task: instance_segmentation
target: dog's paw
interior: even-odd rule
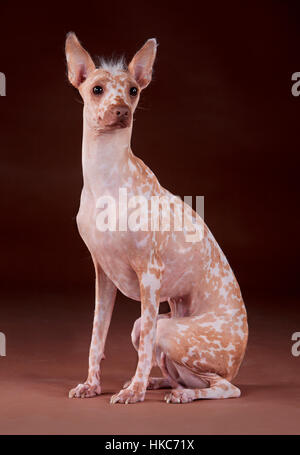
[[[190,389],[180,389],[178,390],[173,390],[169,393],[165,395],[164,400],[168,403],[180,404],[181,403],[189,403],[195,400],[195,394],[194,390]]]
[[[83,383],[85,384],[79,384],[74,388],[69,391],[69,398],[88,398],[96,396],[101,394],[101,388],[99,384],[97,385],[91,385],[87,383]]]
[[[128,404],[135,403],[140,401],[144,401],[145,393],[143,392],[138,392],[134,391],[129,388],[125,388],[127,389],[122,389],[119,393],[112,396],[110,402],[112,404],[120,403],[123,404]]]

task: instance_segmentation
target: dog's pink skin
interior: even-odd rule
[[[82,158],[83,172],[83,187],[77,220],[79,231],[92,256],[96,273],[96,297],[94,323],[90,350],[88,379],[69,392],[69,397],[91,397],[101,393],[100,378],[100,363],[104,355],[105,342],[112,314],[117,289],[130,298],[141,302],[141,318],[135,322],[131,339],[138,352],[138,365],[134,376],[119,393],[112,397],[111,403],[132,403],[144,400],[146,388],[172,387],[173,389],[165,398],[167,402],[184,403],[203,398],[226,398],[240,396],[240,390],[230,383],[237,373],[245,352],[248,334],[247,317],[239,286],[226,258],[209,230],[195,212],[193,216],[203,225],[204,235],[201,241],[187,241],[185,233],[181,231],[113,231],[100,232],[96,226],[96,218],[99,212],[96,206],[97,199],[104,195],[112,196],[118,203],[120,188],[127,188],[128,197],[142,195],[150,200],[152,196],[163,196],[174,201],[174,196],[161,186],[153,173],[131,150],[132,116],[138,102],[139,95],[131,99],[128,90],[133,84],[141,91],[150,81],[156,50],[156,40],[149,40],[133,59],[128,70],[117,70],[97,69],[86,51],[82,48],[74,34],[68,34],[66,51],[70,81],[78,88],[84,101],[83,144]],[[130,111],[128,127],[112,126],[105,121],[107,110],[116,105],[128,106]],[[164,378],[148,378],[153,364],[159,365]],[[168,300],[171,312],[166,315],[158,315],[159,303]],[[92,87],[100,84],[105,86],[104,95],[97,98],[92,94]],[[184,204],[179,198],[175,198],[175,207],[183,211]]]

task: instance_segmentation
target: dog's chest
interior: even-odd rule
[[[128,256],[128,237],[127,232],[121,232],[118,230],[108,229],[102,232],[99,218],[99,211],[97,207],[97,201],[83,190],[81,198],[80,207],[77,217],[77,223],[79,232],[93,257],[102,268],[105,273],[114,283],[121,292],[127,296],[133,299],[139,300],[140,295],[138,279],[135,273],[129,263]]]

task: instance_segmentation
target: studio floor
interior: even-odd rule
[[[6,357],[0,357],[0,434],[112,434],[116,435],[145,434],[300,434],[300,357],[293,357],[291,353],[291,334],[300,330],[299,304],[294,299],[262,297],[248,298],[246,302],[249,316],[250,338],[244,362],[234,382],[242,391],[241,399],[205,400],[183,405],[167,404],[162,400],[166,391],[148,391],[145,402],[133,405],[110,405],[110,396],[118,391],[124,382],[133,375],[136,363],[136,354],[130,342],[130,332],[132,324],[139,313],[139,304],[118,295],[102,370],[102,396],[89,399],[68,399],[68,390],[86,379],[89,343],[93,313],[93,294],[82,294],[75,297],[64,293],[52,294],[32,293],[27,295],[7,296],[2,301],[1,310],[0,331],[6,334],[7,346]]]

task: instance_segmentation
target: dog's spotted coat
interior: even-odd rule
[[[111,403],[132,403],[144,400],[146,390],[170,386],[171,390],[165,398],[168,403],[184,403],[203,398],[223,398],[238,397],[241,391],[230,382],[237,373],[245,352],[248,333],[246,312],[238,283],[223,253],[207,227],[195,212],[187,216],[190,225],[195,219],[202,235],[187,242],[186,232],[173,229],[163,230],[165,213],[149,204],[148,209],[159,229],[143,225],[139,231],[123,230],[101,232],[96,228],[97,208],[97,199],[105,194],[118,201],[120,188],[126,188],[129,196],[145,196],[149,201],[154,195],[172,201],[171,215],[181,217],[185,204],[161,186],[155,176],[145,164],[132,153],[130,146],[133,113],[137,105],[140,93],[150,82],[156,53],[156,40],[149,40],[135,56],[127,69],[121,65],[105,65],[97,69],[90,56],[82,47],[74,34],[70,32],[65,43],[69,78],[72,84],[77,87],[84,101],[83,156],[83,176],[84,182],[77,222],[80,233],[92,256],[96,273],[96,302],[87,380],[70,391],[69,397],[92,397],[101,393],[100,376],[100,363],[104,355],[105,342],[112,314],[117,288],[130,298],[141,301],[141,317],[135,322],[132,333],[132,341],[138,352],[138,365],[134,376],[119,393],[112,397]],[[160,365],[163,378],[148,378],[153,365]],[[169,301],[170,313],[158,315],[159,305],[163,301]],[[98,97],[93,91],[94,86],[101,86],[104,92]],[[138,90],[137,96],[130,96],[130,89],[134,85]]]

